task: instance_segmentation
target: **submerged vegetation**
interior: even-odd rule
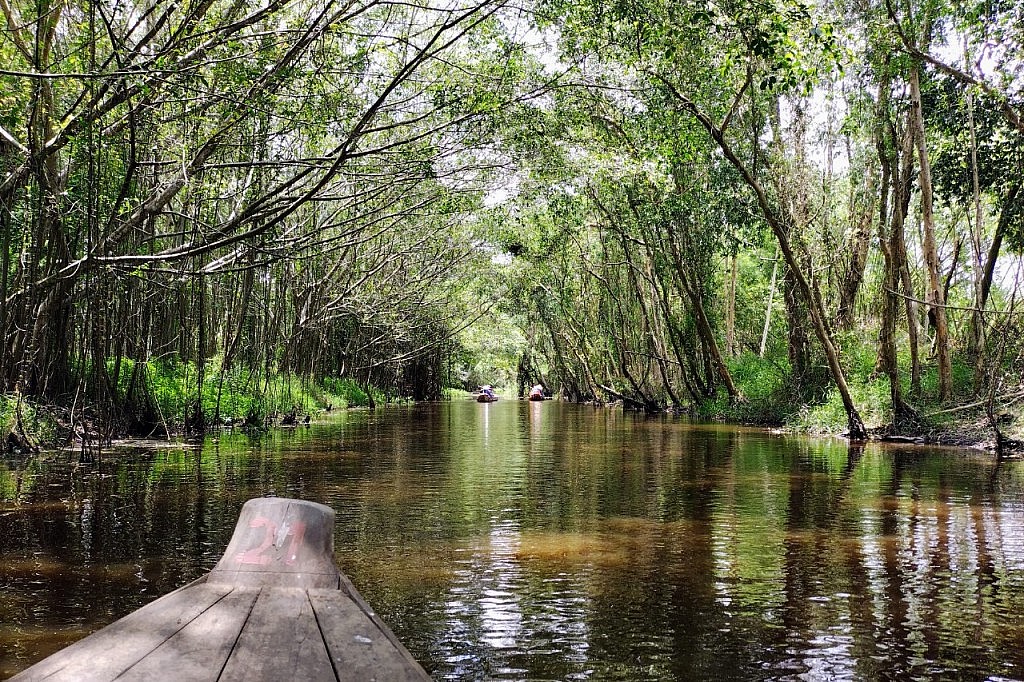
[[[205,3],[0,0],[0,332],[1,425],[11,448],[102,434],[201,431],[213,424],[307,414],[327,406],[435,399],[488,382],[518,395],[535,382],[570,401],[612,402],[647,411],[685,410],[699,416],[847,432],[855,440],[873,433],[932,434],[949,422],[984,425],[1000,446],[1012,443],[1024,367],[1018,283],[1024,234],[1024,130],[1020,8],[1013,4],[919,1],[814,6],[801,0],[762,3],[600,2],[457,0],[429,4],[319,0]]]

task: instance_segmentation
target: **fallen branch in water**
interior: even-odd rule
[[[622,402],[635,408],[648,409],[651,407],[643,402],[625,395],[608,386],[601,384],[596,386],[613,397],[622,401]]]

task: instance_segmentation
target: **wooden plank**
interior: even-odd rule
[[[257,588],[237,588],[189,623],[164,642],[150,654],[119,676],[117,681],[168,680],[195,682],[213,682],[217,680],[232,651],[233,647],[248,619],[261,590]]]
[[[274,588],[262,591],[219,679],[223,682],[262,680],[293,680],[334,682],[336,677],[305,589]]]
[[[341,590],[309,590],[309,596],[321,632],[328,648],[338,680],[358,682],[414,680],[420,682],[430,679],[424,670],[397,640],[387,627],[373,616],[356,601]]]
[[[205,584],[197,582],[166,595],[19,673],[11,679],[18,682],[28,682],[43,679],[57,681],[111,680],[149,654],[233,590],[230,586]]]

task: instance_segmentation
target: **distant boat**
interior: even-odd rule
[[[532,387],[527,398],[531,401],[541,401],[545,400],[545,398],[542,385],[539,384]]]
[[[544,395],[539,393],[531,393],[528,398],[531,401],[543,401],[546,399]]]
[[[485,403],[497,401],[499,396],[493,394],[483,393],[479,393],[476,398],[477,402]]]

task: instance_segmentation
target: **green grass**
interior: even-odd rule
[[[185,427],[196,428],[198,418],[206,426],[247,421],[261,425],[268,416],[291,413],[312,414],[329,407],[333,409],[368,406],[372,395],[374,404],[384,404],[395,400],[376,387],[365,387],[350,378],[328,378],[318,383],[302,377],[280,374],[265,375],[246,368],[234,368],[222,373],[218,357],[206,363],[200,383],[200,370],[194,363],[161,361],[138,362],[128,359],[108,363],[105,368],[115,393],[114,432],[135,435],[184,431]],[[21,423],[31,440],[47,446],[59,445],[68,438],[55,416],[68,408],[44,407],[11,395],[0,395],[0,435],[5,441],[16,425],[16,410],[20,412]]]
[[[752,353],[747,353],[729,361],[729,369],[734,382],[744,397],[744,402],[732,403],[722,389],[713,399],[701,403],[696,406],[696,416],[701,419],[750,424],[783,425],[793,410],[794,403],[789,377],[788,362],[762,358]]]
[[[838,433],[847,429],[847,417],[839,393],[830,380],[821,388],[795,386],[785,358],[761,358],[749,353],[730,361],[730,373],[747,400],[733,405],[723,392],[697,406],[697,415],[702,418],[744,423],[781,425],[794,430],[815,433]],[[893,412],[888,378],[876,372],[877,346],[848,337],[844,346],[843,358],[847,381],[855,404],[867,429],[875,429],[892,424]],[[911,396],[908,354],[904,351],[900,358],[902,386],[906,400],[917,410],[924,413],[940,409],[944,405],[938,401],[938,374],[934,363],[923,358],[920,396]],[[953,403],[973,400],[973,366],[965,358],[953,357]],[[941,416],[930,421],[937,425],[951,417]]]
[[[360,385],[351,378],[326,378],[323,383],[325,388],[338,398],[339,405],[343,407],[365,407],[370,405],[370,397]],[[386,402],[384,394],[378,390],[370,388],[374,403],[378,404]]]
[[[268,415],[295,412],[306,414],[330,407],[339,408],[369,405],[369,395],[354,380],[346,378],[329,378],[317,383],[301,377],[278,374],[263,376],[244,368],[234,369],[223,374],[213,362],[206,367],[201,390],[200,406],[203,417],[209,424],[215,417],[221,420],[261,419]],[[195,408],[198,383],[198,370],[192,363],[149,363],[146,369],[152,396],[162,413],[176,420],[182,420],[188,411]],[[378,403],[386,402],[385,396],[377,388],[370,388],[371,392]]]
[[[31,401],[15,395],[0,395],[0,453],[7,448],[8,436],[17,430],[22,435],[27,436],[29,442],[33,447],[40,444],[44,445],[59,442],[66,434],[52,412],[41,408]],[[20,429],[17,427],[20,419]]]
[[[851,395],[866,428],[873,429],[891,423],[893,411],[888,378],[880,377],[872,379],[860,376],[852,376],[847,379]],[[834,388],[829,391],[825,400],[819,404],[803,405],[787,422],[787,426],[796,430],[814,433],[836,433],[844,431],[848,425],[846,412],[839,391]]]

